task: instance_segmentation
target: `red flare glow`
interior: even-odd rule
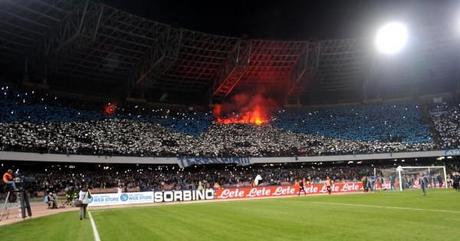
[[[104,114],[108,115],[112,115],[116,113],[117,108],[117,104],[115,103],[110,103],[110,102],[106,104],[103,109]]]
[[[268,120],[267,116],[265,112],[261,107],[257,106],[253,110],[247,111],[243,113],[232,116],[227,118],[223,117],[216,116],[216,122],[220,123],[221,124],[250,124],[261,125],[268,122]],[[214,109],[216,112],[216,109],[221,109],[221,105],[216,105],[215,104]]]
[[[214,105],[213,111],[215,118],[216,122],[222,124],[249,124],[260,125],[268,123],[270,118],[269,117],[270,109],[275,106],[273,101],[266,99],[260,95],[252,96],[241,94],[233,97],[231,103],[219,104]]]

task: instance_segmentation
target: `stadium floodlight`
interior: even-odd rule
[[[375,44],[378,51],[384,54],[389,55],[393,55],[399,52],[404,48],[407,43],[409,36],[407,28],[405,25],[399,22],[391,22],[382,26],[377,32],[375,40]]]

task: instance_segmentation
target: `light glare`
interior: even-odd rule
[[[381,27],[378,31],[375,39],[375,43],[378,51],[384,54],[391,55],[395,54],[401,51],[405,46],[408,40],[408,32],[407,28],[404,24],[397,22],[393,22],[385,25]]]

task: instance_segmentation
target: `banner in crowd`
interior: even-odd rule
[[[154,197],[154,192],[130,192],[128,193],[119,193],[97,194],[91,194],[92,198],[90,200],[89,206],[96,206],[117,205],[132,204],[149,203],[153,203]]]
[[[459,156],[460,154],[460,149],[454,149],[450,150],[445,150],[445,156]]]
[[[249,165],[251,164],[250,159],[249,157],[227,157],[229,158],[221,157],[210,157],[212,158],[204,157],[179,157],[178,160],[178,165],[183,168],[194,165],[198,165],[217,164],[230,164],[245,165]]]
[[[224,199],[247,198],[270,197],[285,196],[294,195],[298,195],[299,191],[293,184],[288,186],[269,186],[257,187],[231,188],[227,188],[216,190],[216,199]],[[363,190],[363,186],[361,182],[345,182],[341,183],[335,183],[332,187],[332,193],[338,193],[355,192]],[[305,191],[307,195],[314,194],[322,194],[327,193],[326,185],[322,184],[313,184],[305,186]],[[304,195],[303,191],[300,195]]]

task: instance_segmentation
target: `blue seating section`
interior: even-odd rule
[[[429,131],[429,127],[422,119],[422,112],[421,107],[411,103],[403,104],[381,104],[339,107],[333,107],[303,110],[282,110],[277,113],[273,121],[274,125],[280,128],[298,133],[303,133],[350,140],[375,141],[400,141],[408,143],[423,143],[431,141],[431,136]]]
[[[22,92],[11,90],[12,87],[2,86],[0,94],[0,122],[6,123],[11,122],[30,122],[34,123],[49,122],[76,122],[100,120],[109,118],[132,119],[147,122],[157,123],[163,126],[176,131],[192,135],[198,135],[207,130],[213,119],[212,114],[208,113],[190,111],[184,112],[176,112],[165,109],[151,109],[151,112],[134,105],[129,111],[123,108],[119,108],[116,114],[108,116],[104,114],[102,110],[103,104],[90,106],[86,110],[70,107],[71,105],[63,106],[61,100],[56,97],[44,96],[38,96],[34,91],[26,92]]]
[[[424,143],[432,141],[428,126],[422,119],[422,112],[421,107],[413,103],[382,104],[336,107],[297,110],[281,110],[274,114],[272,124],[276,127],[298,133],[310,134],[342,139],[368,141],[395,141],[409,143]],[[3,85],[1,90],[0,111],[0,122],[76,122],[96,120],[101,120],[107,118],[116,118],[135,119],[140,121],[156,123],[176,131],[196,136],[206,131],[212,123],[213,117],[211,113],[189,111],[185,112],[176,112],[164,109],[154,109],[149,111],[137,106],[132,107],[127,110],[121,108],[112,116],[105,116],[102,111],[102,105],[84,110],[62,105],[63,102],[55,97],[47,96],[42,97],[33,92],[17,92]]]

